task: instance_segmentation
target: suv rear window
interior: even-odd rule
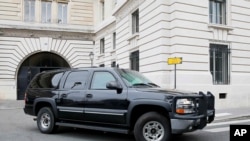
[[[74,71],[68,74],[70,75],[67,76],[67,80],[65,82],[64,88],[67,89],[84,89],[84,87],[89,76],[89,75],[88,71]]]
[[[42,73],[35,76],[35,77],[30,84],[29,88],[56,88],[58,85],[61,78],[63,74],[63,72],[45,72],[47,73]]]

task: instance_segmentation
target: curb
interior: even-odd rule
[[[19,104],[14,104],[16,105],[12,104],[14,105],[8,104],[0,104],[0,110],[11,110],[18,109],[22,109],[25,107],[23,105]]]
[[[7,110],[22,109],[23,108],[25,103],[22,101],[7,100],[0,100],[0,110]]]
[[[250,119],[250,114],[244,114],[246,115],[233,116],[226,118],[216,119],[211,123],[224,122],[226,121],[237,120]]]
[[[10,107],[12,108],[6,107],[0,107],[0,110],[12,110],[19,109],[23,109],[23,107]]]

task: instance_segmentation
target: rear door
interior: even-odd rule
[[[65,80],[64,83],[61,84],[61,88],[62,88],[59,93],[60,93],[57,102],[58,107],[59,118],[73,120],[84,120],[83,115],[84,109],[84,105],[86,90],[86,84],[89,78],[89,72],[86,70],[81,70],[77,71],[72,71],[67,73],[64,79]]]
[[[120,124],[124,124],[126,120],[126,115],[128,107],[127,94],[127,88],[123,86],[122,92],[118,94],[117,90],[113,90],[109,89],[106,88],[106,84],[111,81],[117,81],[120,85],[121,83],[116,74],[112,72],[108,71],[99,71],[99,70],[93,72],[92,79],[90,84],[86,93],[85,112],[85,116],[84,116],[86,121],[103,123]]]

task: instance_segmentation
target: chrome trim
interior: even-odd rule
[[[60,112],[67,112],[80,113],[85,113],[83,111],[79,111],[67,110],[61,110],[59,109]]]
[[[61,112],[65,112],[80,113],[92,114],[105,115],[121,116],[124,116],[126,112],[126,110],[117,110],[103,109],[89,108],[83,109],[85,108],[80,108],[68,107],[58,106],[57,109]]]
[[[97,112],[85,111],[85,113],[90,114],[96,114],[105,115],[109,115],[122,116],[125,114],[123,113],[111,113]]]
[[[79,113],[84,113],[84,108],[80,108],[66,107],[59,106],[57,107],[60,112],[66,112]]]

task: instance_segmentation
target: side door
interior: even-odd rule
[[[108,71],[94,71],[93,73],[91,82],[86,93],[85,112],[85,116],[84,116],[86,121],[99,123],[118,124],[125,124],[127,111],[129,102],[127,100],[127,88],[121,85],[121,83],[116,74]],[[108,89],[106,86],[107,82],[115,81],[120,85],[122,86],[122,90],[120,91]]]
[[[89,72],[86,70],[83,70],[79,71],[72,71],[67,73],[64,79],[65,80],[64,83],[61,83],[61,88],[59,92],[59,96],[57,102],[57,107],[59,115],[59,118],[63,119],[76,120],[83,120],[84,106],[85,97],[86,91],[86,85],[89,78]]]

